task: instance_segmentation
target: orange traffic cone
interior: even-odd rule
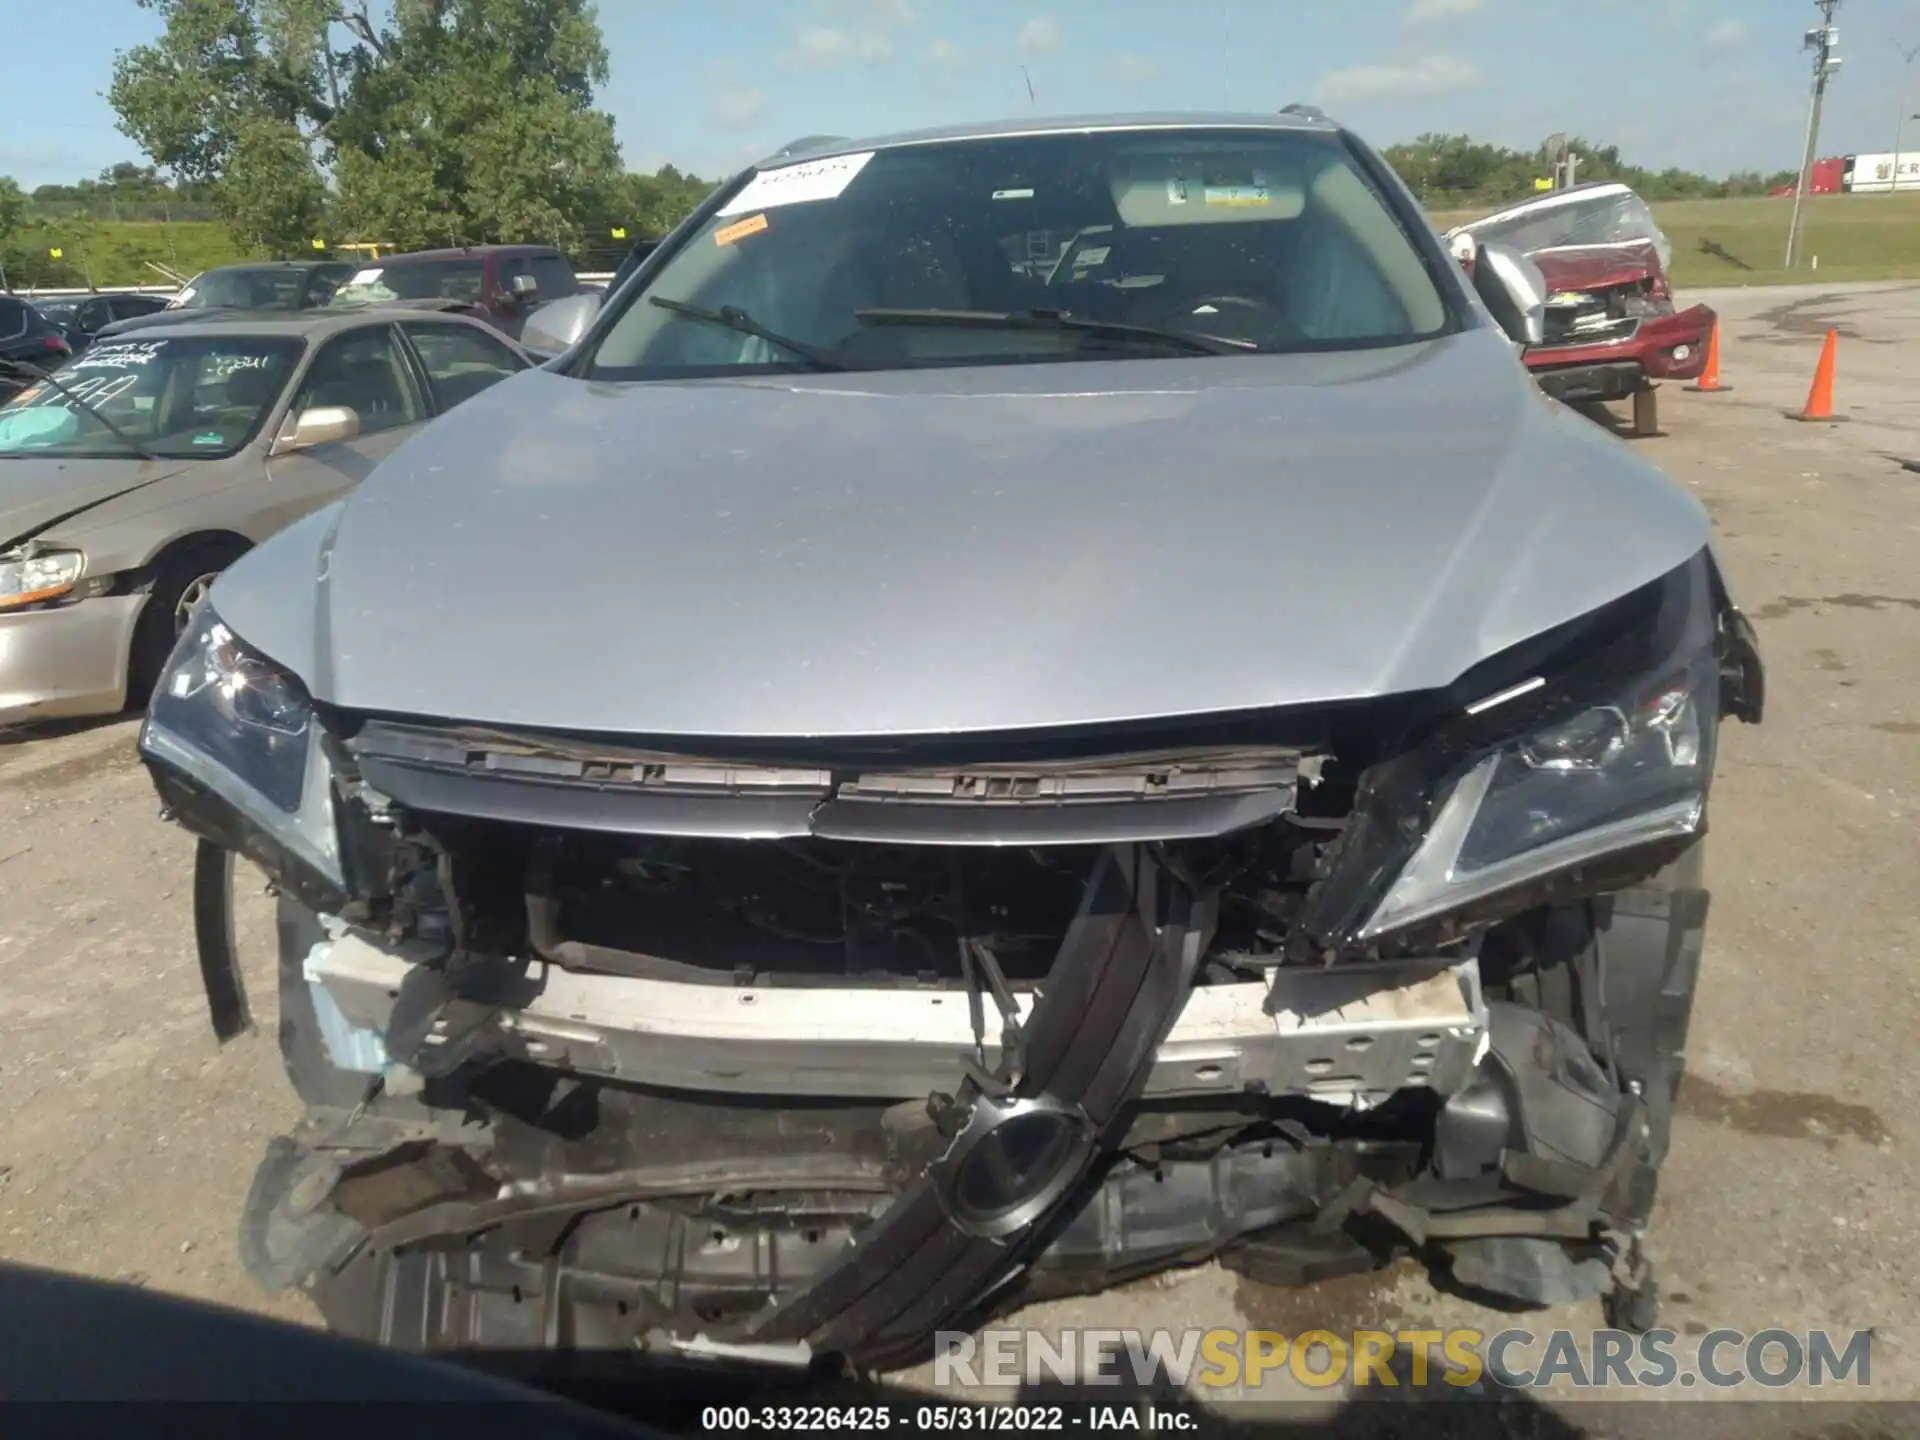
[[[1697,381],[1684,387],[1686,391],[1710,393],[1728,391],[1734,388],[1720,381],[1720,335],[1717,321],[1710,334],[1705,367]]]
[[[1788,418],[1799,421],[1830,423],[1843,423],[1848,417],[1835,415],[1833,407],[1833,395],[1837,349],[1837,330],[1829,328],[1805,408],[1800,412],[1787,412]]]

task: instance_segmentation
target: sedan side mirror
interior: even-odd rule
[[[1545,337],[1545,310],[1549,287],[1537,264],[1512,246],[1496,243],[1479,245],[1470,270],[1474,288],[1502,328],[1517,346],[1541,345]]]
[[[582,338],[600,310],[604,297],[600,292],[585,292],[556,300],[542,307],[527,320],[520,338],[523,347],[542,360],[550,359],[569,349]]]
[[[319,406],[306,408],[296,416],[290,415],[272,445],[269,454],[275,456],[327,444],[350,440],[358,436],[361,428],[358,414],[353,408],[342,406]]]

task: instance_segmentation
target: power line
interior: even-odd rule
[[[1821,24],[1805,31],[1802,48],[1814,52],[1814,75],[1805,151],[1795,191],[1794,204],[1786,246],[1785,269],[1794,268],[1804,198],[1810,189],[1812,171],[1816,161],[1820,118],[1828,79],[1840,70],[1842,62],[1834,53],[1838,43],[1838,30],[1831,22],[1841,0],[1814,0],[1822,16]]]

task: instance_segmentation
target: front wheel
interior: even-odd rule
[[[130,709],[145,707],[175,645],[205,600],[219,574],[242,552],[238,546],[208,545],[174,556],[162,563],[135,628],[129,659],[126,699]]]

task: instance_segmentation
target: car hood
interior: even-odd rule
[[[1637,282],[1663,273],[1659,251],[1649,239],[1612,245],[1565,247],[1532,252],[1530,256],[1554,291],[1579,291]]]
[[[259,309],[231,306],[201,306],[188,308],[170,308],[112,321],[95,332],[94,339],[117,336],[131,331],[199,323],[212,319],[237,318],[254,318],[280,320],[303,312],[293,307]]]
[[[256,551],[221,579],[213,601],[239,634],[298,673],[319,698],[353,710],[638,736],[857,736],[1061,727],[1372,696],[1445,684],[1478,659],[1617,597],[1697,553],[1709,536],[1701,506],[1598,427],[1538,395],[1504,338],[1479,329],[1417,346],[1331,355],[1059,364],[674,383],[596,384],[532,370],[461,407],[403,446],[351,498]]]
[[[0,457],[0,551],[85,516],[127,495],[144,490],[185,470],[189,462],[169,460]]]

